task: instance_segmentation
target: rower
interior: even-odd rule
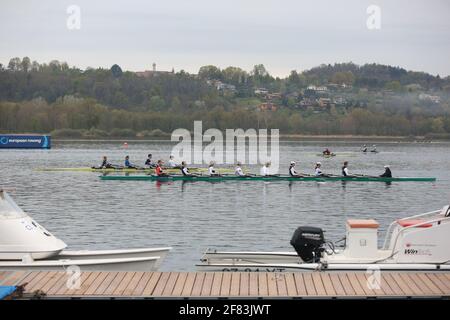
[[[103,156],[103,160],[101,166],[100,164],[100,169],[107,168],[116,168],[110,163],[109,163],[106,156]]]
[[[321,162],[317,162],[315,166],[315,176],[322,176],[324,175],[321,170]]]
[[[240,176],[245,176],[245,175],[241,167],[241,162],[237,162],[236,164],[235,171],[235,175]]]
[[[125,164],[124,162],[125,168],[133,169],[137,169],[138,168],[129,161],[129,157],[128,154],[125,158]]]
[[[190,173],[185,161],[182,161],[181,166],[181,171],[184,177],[185,176],[194,176],[194,175]]]
[[[371,152],[375,152],[376,153],[377,152],[377,148],[376,145],[373,145],[372,150],[371,148]]]
[[[145,166],[148,166],[150,168],[154,168],[155,166],[155,165],[152,161],[152,154],[148,154],[148,157],[145,162]]]
[[[178,167],[178,165],[174,160],[174,156],[172,155],[170,155],[168,163],[168,166],[173,168]]]
[[[209,165],[208,172],[210,176],[220,176],[220,174],[215,170],[214,165],[214,161],[211,161]]]
[[[323,151],[323,155],[331,155],[331,151],[327,148]]]
[[[392,174],[389,166],[387,165],[384,166],[385,172],[381,175],[379,176],[382,177],[391,178],[392,176]]]
[[[345,161],[342,168],[342,175],[345,177],[350,177],[351,175],[349,174],[348,167],[348,161]]]
[[[160,177],[164,177],[169,175],[165,173],[162,168],[163,162],[162,160],[158,160],[157,163],[155,170],[155,174]]]
[[[271,166],[271,162],[269,161],[270,162],[266,162],[262,168],[261,167],[260,174],[262,176],[267,176],[271,175],[269,173],[269,167]]]
[[[367,145],[366,147],[365,143],[362,149],[362,152],[366,153],[368,150]]]
[[[302,176],[296,172],[295,168],[294,168],[296,164],[295,161],[291,161],[290,164],[289,171],[289,175],[293,177],[297,177]]]

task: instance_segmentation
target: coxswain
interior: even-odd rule
[[[125,168],[132,169],[136,169],[138,168],[129,161],[129,157],[128,154],[125,158],[125,163],[124,161]]]
[[[162,160],[158,160],[157,163],[155,170],[155,174],[160,177],[168,176],[164,171],[163,173],[162,164],[163,166],[163,162]]]
[[[383,174],[379,176],[381,177],[390,178],[392,177],[392,173],[389,166],[387,165],[385,165],[384,168],[385,170]]]

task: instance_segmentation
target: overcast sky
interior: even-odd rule
[[[350,62],[361,64],[374,62],[399,66],[413,70],[424,71],[443,76],[450,75],[450,1],[441,0],[419,1],[388,0],[378,1],[354,0],[343,1],[263,0],[168,0],[161,1],[145,0],[110,1],[102,0],[48,0],[34,1],[0,0],[0,63],[7,64],[10,58],[28,56],[33,60],[44,62],[56,59],[81,67],[109,67],[116,62],[125,70],[147,70],[155,62],[159,70],[183,69],[195,74],[202,65],[212,64],[220,67],[237,66],[250,70],[254,64],[263,63],[271,74],[285,77],[293,68],[300,71],[323,63]],[[370,4],[378,5],[381,10],[381,30],[369,30],[365,24],[369,16],[366,11]],[[78,5],[81,11],[81,29],[69,30],[67,26],[67,8],[71,5]]]

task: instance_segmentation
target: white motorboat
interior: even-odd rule
[[[336,249],[335,244],[325,241],[323,229],[312,227],[298,227],[290,241],[296,252],[224,252],[207,250],[201,258],[201,263],[197,264],[198,268],[205,271],[259,271],[272,272],[295,271],[366,271],[370,269],[404,271],[426,271],[431,272],[450,271],[450,247],[448,243],[450,236],[450,207],[446,205],[443,209],[407,217],[394,221],[389,225],[383,245],[378,249],[378,222],[372,219],[366,220],[347,220],[345,242],[343,249]]]
[[[5,191],[0,190],[0,270],[63,270],[70,266],[78,266],[83,271],[156,271],[171,248],[170,247],[158,248],[126,249],[113,250],[73,251],[66,250],[67,245],[35,221],[22,210]]]

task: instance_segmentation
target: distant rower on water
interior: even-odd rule
[[[295,169],[295,165],[296,165],[295,161],[291,161],[290,164],[289,171],[289,175],[293,177],[301,177],[302,175],[298,173],[297,172]]]
[[[362,147],[362,152],[366,153],[368,150],[367,145],[364,144],[363,149]]]
[[[149,167],[150,168],[154,168],[156,165],[153,163],[152,158],[152,154],[148,154],[148,157],[145,162],[145,166]]]
[[[132,169],[138,169],[137,166],[136,166],[129,161],[129,157],[128,154],[125,158],[125,163],[124,161],[125,168]]]
[[[392,177],[392,173],[389,166],[387,165],[384,166],[385,172],[381,175],[379,176],[382,177],[390,178]]]
[[[98,167],[93,167],[91,168],[98,169],[106,169],[110,168],[114,169],[117,167],[108,162],[107,157],[105,156],[103,156],[103,159],[101,165]]]
[[[165,177],[169,175],[165,173],[162,168],[163,162],[162,160],[158,160],[157,163],[155,170],[155,174],[160,177]]]
[[[261,167],[260,174],[262,176],[267,176],[271,175],[269,173],[269,167],[271,166],[271,162],[269,161],[270,162],[266,162],[262,168]]]
[[[211,161],[209,165],[208,172],[210,176],[220,176],[220,174],[215,170],[214,165],[214,161]]]
[[[323,151],[323,155],[327,156],[330,155],[331,155],[331,151],[327,148]]]

